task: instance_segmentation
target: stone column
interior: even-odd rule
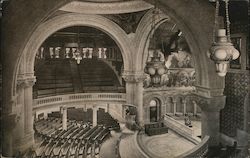
[[[24,74],[18,75],[16,85],[17,85],[16,90],[16,96],[13,97],[11,101],[3,107],[2,120],[3,120],[2,125],[2,134],[3,138],[2,142],[2,152],[3,156],[11,157],[18,155],[18,153],[26,150],[34,144],[33,115],[33,108],[32,91],[32,87],[35,82],[35,78],[32,73],[28,74]],[[6,106],[12,107],[7,109]]]
[[[177,101],[175,100],[173,100],[173,115],[176,115],[176,107]]]
[[[183,102],[183,114],[184,116],[187,112],[186,107],[186,99],[183,99],[182,104]]]
[[[143,127],[144,125],[143,110],[144,112],[143,105],[143,82],[146,78],[146,75],[145,77],[144,72],[124,72],[123,75],[123,77],[126,82],[126,92],[127,102],[128,104],[132,104],[136,106],[137,106],[137,121],[139,125],[139,126]]]
[[[197,103],[194,101],[192,101],[194,110],[193,111],[193,115],[196,116],[197,114]]]
[[[225,96],[216,96],[208,98],[203,96],[200,96],[196,95],[195,98],[196,102],[200,105],[202,112],[201,118],[202,128],[202,140],[206,135],[210,136],[209,144],[210,146],[214,146],[219,144],[220,136],[220,111],[223,107],[224,109],[225,101]]]
[[[97,110],[98,110],[96,106],[94,104],[93,109],[93,121],[92,119],[93,123],[93,126],[97,126]]]
[[[62,110],[63,111],[62,116],[62,126],[63,130],[67,130],[67,108],[65,107],[63,107]]]
[[[24,105],[25,121],[25,134],[30,135],[30,136],[33,140],[33,135],[34,133],[33,128],[33,124],[34,120],[32,119],[33,117],[33,97],[32,95],[33,91],[32,86],[33,88],[34,83],[33,79],[29,79],[31,80],[26,80],[27,83],[25,84],[24,93],[24,100],[25,104]]]

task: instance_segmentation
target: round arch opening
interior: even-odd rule
[[[54,33],[46,39],[38,50],[35,57],[35,69],[36,83],[33,89],[34,94],[32,98],[38,98],[64,94],[81,93],[125,93],[124,81],[121,76],[124,64],[120,49],[114,40],[108,35],[102,31],[99,30],[92,27],[82,26],[74,26],[62,29]]]

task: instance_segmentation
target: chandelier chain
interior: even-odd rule
[[[215,10],[216,8],[215,13],[215,20],[213,34],[213,41],[215,44],[216,38],[215,40],[216,36],[216,31],[218,28],[218,21],[219,11],[219,7],[220,5],[219,0],[216,0],[216,6]]]
[[[227,29],[227,37],[229,42],[231,42],[230,33],[230,26],[229,11],[229,0],[225,0],[225,4],[226,18],[226,23],[227,27],[226,25]]]

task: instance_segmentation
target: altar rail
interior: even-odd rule
[[[185,125],[171,117],[167,115],[165,115],[164,118],[164,123],[167,127],[171,129],[182,136],[196,144],[198,144],[200,141],[194,137],[194,133],[193,129],[192,129],[189,127]]]
[[[208,148],[209,138],[210,138],[209,136],[205,136],[201,143],[200,143],[191,150],[187,151],[188,152],[181,154],[183,155],[179,155],[178,157],[175,158],[202,158],[206,157],[207,151],[208,153]]]
[[[56,104],[63,103],[75,102],[82,101],[90,102],[97,101],[104,101],[113,102],[111,101],[125,103],[126,101],[126,94],[124,93],[80,93],[76,94],[63,95],[48,97],[44,98],[34,99],[33,106],[34,104],[34,107],[46,105]]]

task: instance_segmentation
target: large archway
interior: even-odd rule
[[[33,128],[32,109],[33,104],[32,101],[32,87],[35,81],[34,70],[34,64],[36,53],[38,49],[46,38],[56,31],[66,27],[77,25],[84,26],[88,26],[100,29],[106,33],[115,41],[119,48],[120,48],[124,63],[124,69],[126,70],[130,69],[129,58],[130,58],[131,50],[129,49],[130,43],[127,38],[125,32],[113,22],[101,16],[95,15],[91,15],[77,14],[71,13],[73,14],[65,14],[59,15],[50,19],[42,24],[34,31],[29,40],[26,44],[21,56],[19,59],[19,63],[17,68],[13,77],[15,78],[12,83],[12,92],[16,97],[15,102],[13,102],[12,106],[8,106],[9,111],[13,110],[12,108],[17,106],[20,107],[13,116],[14,125],[14,129],[7,129],[11,130],[6,133],[14,133],[18,131],[24,131],[12,138],[4,134],[4,138],[10,140],[5,140],[4,148],[8,148],[4,151],[10,155],[20,150],[21,151],[26,149],[33,144],[34,141]],[[18,142],[13,148],[13,141]],[[8,100],[6,96],[4,100]],[[5,117],[10,121],[10,118]],[[7,120],[3,122],[7,123]],[[9,143],[10,146],[6,145]],[[18,117],[20,121],[17,120]]]
[[[59,14],[51,17],[58,9],[69,2],[68,0],[63,1],[59,0],[50,1],[46,0],[40,2],[34,1],[11,1],[7,9],[10,14],[4,17],[3,22],[5,30],[2,37],[5,37],[3,50],[4,54],[3,87],[4,92],[3,101],[4,121],[6,125],[9,122],[14,125],[23,125],[16,119],[20,112],[16,110],[17,104],[22,110],[24,105],[17,102],[22,100],[19,96],[26,94],[25,101],[31,103],[26,105],[25,111],[30,111],[25,114],[28,118],[32,118],[32,103],[30,89],[26,89],[28,93],[21,91],[16,91],[16,87],[21,85],[30,86],[28,81],[34,82],[33,73],[35,53],[43,41],[54,32],[61,28],[76,25],[84,25],[98,28],[109,34],[115,40],[122,51],[124,62],[124,70],[131,72],[141,72],[143,66],[135,67],[130,63],[136,63],[146,57],[140,52],[136,58],[132,58],[132,54],[139,52],[134,50],[129,46],[134,46],[133,42],[136,39],[133,34],[126,37],[126,33],[113,22],[98,15],[87,15],[72,13]],[[207,112],[204,118],[205,123],[204,128],[205,134],[214,135],[214,141],[218,140],[218,131],[217,126],[213,128],[209,128],[209,122],[218,121],[218,112],[224,105],[223,98],[224,79],[216,76],[214,67],[211,61],[208,61],[205,52],[208,48],[210,44],[212,31],[212,24],[213,18],[209,13],[213,11],[208,2],[193,1],[191,2],[185,2],[178,0],[165,1],[161,0],[160,6],[161,10],[172,18],[180,25],[189,38],[195,43],[194,48],[200,68],[196,68],[200,75],[197,84],[197,92],[206,98],[198,99],[202,105],[203,112]],[[8,134],[5,141],[5,149],[3,154],[11,157],[14,144],[11,143],[13,134],[9,128],[4,132]],[[137,94],[134,91],[142,92],[136,88],[137,83],[130,85],[134,92],[129,95]],[[23,19],[23,24],[21,27],[16,21]],[[132,80],[138,81],[138,77]],[[33,124],[27,124],[29,128]],[[16,11],[16,6],[20,7]],[[33,8],[37,8],[35,13]],[[17,78],[22,79],[17,82]],[[214,113],[216,117],[212,119]],[[28,147],[33,144],[27,144]],[[150,3],[153,1],[146,0]],[[208,25],[207,21],[211,21]],[[144,63],[140,61],[139,63]]]

